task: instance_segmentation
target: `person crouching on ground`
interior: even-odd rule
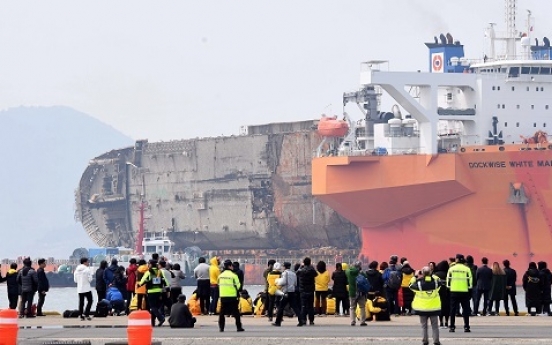
[[[112,313],[114,315],[120,316],[123,311],[124,313],[125,309],[125,301],[122,294],[119,289],[114,286],[112,286],[108,288],[107,292],[107,296],[106,298],[110,303],[113,310]]]
[[[422,328],[422,341],[424,345],[429,344],[428,339],[428,318],[431,323],[433,341],[434,345],[440,345],[439,336],[438,316],[440,315],[441,307],[441,302],[439,294],[440,286],[440,280],[436,277],[432,276],[430,268],[426,266],[422,270],[422,277],[413,282],[410,286],[410,288],[415,294],[412,304],[412,308],[419,315]]]
[[[183,294],[180,294],[177,298],[177,303],[172,304],[169,319],[169,323],[171,328],[193,328],[196,321],[196,317],[193,317],[188,307],[185,303],[187,297]]]

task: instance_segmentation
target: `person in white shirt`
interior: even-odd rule
[[[90,312],[93,300],[90,283],[92,280],[92,272],[89,267],[89,262],[88,258],[81,258],[80,261],[81,264],[76,267],[74,274],[74,282],[77,283],[77,290],[79,297],[79,314],[82,321],[86,320],[91,320],[90,316]],[[87,303],[85,311],[83,313],[84,305],[84,301],[85,297],[87,299]]]

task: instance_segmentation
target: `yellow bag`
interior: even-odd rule
[[[327,302],[326,314],[330,315],[334,315],[336,310],[336,302],[335,298],[327,298],[326,304]]]
[[[134,311],[138,309],[138,295],[136,294],[135,293],[131,301],[129,308],[130,311]],[[145,294],[142,300],[142,310],[146,310],[146,296]]]

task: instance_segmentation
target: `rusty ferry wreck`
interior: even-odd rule
[[[331,209],[313,198],[311,192],[311,168],[312,154],[321,140],[316,130],[318,120],[243,126],[240,135],[220,137],[188,139],[163,142],[136,141],[135,146],[107,152],[91,160],[81,178],[76,195],[76,218],[93,241],[101,247],[135,247],[141,233],[163,232],[174,243],[173,254],[185,254],[191,249],[199,248],[203,255],[220,255],[245,263],[248,279],[261,278],[268,257],[292,260],[297,260],[306,254],[333,261],[336,255],[354,259],[358,254],[360,243],[358,228]]]
[[[465,58],[463,46],[448,33],[425,45],[429,48],[429,72],[392,72],[381,68],[384,61],[371,61],[361,64],[361,87],[359,91],[344,94],[344,103],[357,103],[362,111],[362,119],[353,122],[351,115],[344,115],[350,124],[350,131],[342,138],[326,138],[313,161],[313,195],[361,228],[362,254],[385,261],[391,253],[405,256],[418,267],[430,261],[446,259],[457,253],[470,254],[478,260],[483,256],[498,262],[508,258],[516,268],[524,270],[530,261],[552,261],[552,147],[545,130],[552,126],[552,67],[550,41],[530,39],[532,28],[530,12],[527,18],[527,27],[519,32],[516,28],[516,1],[506,0],[505,5],[507,31],[502,37],[490,26],[485,34],[490,40],[490,53],[479,60]],[[378,111],[379,97],[386,94],[398,104],[388,113]],[[499,41],[505,44],[505,53],[495,54],[495,44]]]

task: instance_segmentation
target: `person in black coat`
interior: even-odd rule
[[[504,270],[506,274],[506,295],[504,300],[504,304],[507,317],[510,315],[509,309],[508,298],[512,299],[511,300],[515,317],[519,315],[518,311],[518,307],[516,299],[516,286],[517,274],[514,269],[510,268],[510,263],[508,259],[503,261]]]
[[[541,313],[542,301],[541,303],[542,285],[541,276],[539,270],[538,272],[537,266],[534,262],[530,262],[529,266],[522,279],[522,283],[525,294],[526,306],[529,314],[533,316]],[[536,309],[533,312],[532,309]]]
[[[340,304],[342,307],[342,313],[345,313],[345,310],[347,310],[348,297],[347,286],[347,278],[345,272],[342,268],[342,263],[336,263],[336,269],[332,274],[331,278],[333,282],[332,292],[332,296],[336,299],[335,310],[335,315],[339,315],[340,311]]]
[[[46,263],[46,259],[42,258],[38,260],[39,269],[38,267],[37,271],[38,285],[38,291],[37,316],[45,316],[42,309],[44,304],[46,295],[49,290],[49,281],[44,270]]]
[[[98,302],[104,299],[106,299],[106,283],[104,279],[104,271],[107,269],[108,265],[107,261],[103,260],[102,260],[100,264],[100,267],[96,270],[95,275],[96,280],[95,281],[96,289],[98,298]]]
[[[17,280],[18,273],[17,268],[17,263],[11,263],[10,268],[7,273],[5,277],[0,277],[0,283],[6,282],[7,286],[7,293],[9,304],[9,309],[16,309],[19,296],[20,292],[19,287]]]
[[[384,292],[384,284],[383,277],[381,273],[378,269],[379,262],[373,261],[369,264],[369,268],[366,272],[367,278],[370,284],[370,290],[369,295],[373,295],[371,299],[375,296],[383,296]]]
[[[241,271],[240,264],[238,261],[232,263],[233,268],[233,272],[238,276],[238,279],[240,283],[240,286],[238,290],[239,292],[243,291],[244,285],[244,273],[242,269]]]
[[[481,261],[482,261],[482,266],[479,267],[476,272],[476,276],[475,280],[477,281],[477,299],[475,307],[474,313],[477,313],[479,306],[482,295],[483,297],[483,309],[481,313],[483,316],[491,312],[488,309],[489,293],[491,288],[493,274],[492,269],[487,266],[489,260],[484,256]]]
[[[196,321],[196,317],[193,317],[187,305],[185,304],[186,296],[181,293],[178,297],[178,302],[172,305],[169,318],[169,323],[171,328],[193,328]]]
[[[550,311],[551,295],[552,273],[547,267],[547,262],[541,261],[537,263],[539,271],[541,277],[542,287],[541,299],[542,305],[542,312],[548,316],[552,316],[551,309]]]
[[[472,302],[473,307],[472,310],[472,316],[476,315],[478,309],[478,305],[476,305],[477,299],[477,289],[475,288],[477,285],[476,277],[476,273],[478,268],[478,266],[474,264],[474,260],[473,256],[467,254],[466,259],[466,265],[471,270],[473,282],[472,285],[474,288],[471,289],[471,294],[470,294]]]
[[[442,288],[439,290],[439,294],[441,302],[441,310],[439,318],[440,328],[448,328],[448,323],[450,315],[450,291],[446,288]],[[446,282],[447,273],[449,269],[449,265],[447,260],[441,260],[435,267],[434,275],[438,277],[443,283]]]
[[[315,282],[315,278],[318,274],[317,272],[311,264],[311,259],[307,256],[303,261],[303,265],[296,273],[298,281],[301,305],[301,314],[299,317],[299,321],[298,326],[306,325],[307,317],[308,316],[310,325],[314,325],[314,300]]]

